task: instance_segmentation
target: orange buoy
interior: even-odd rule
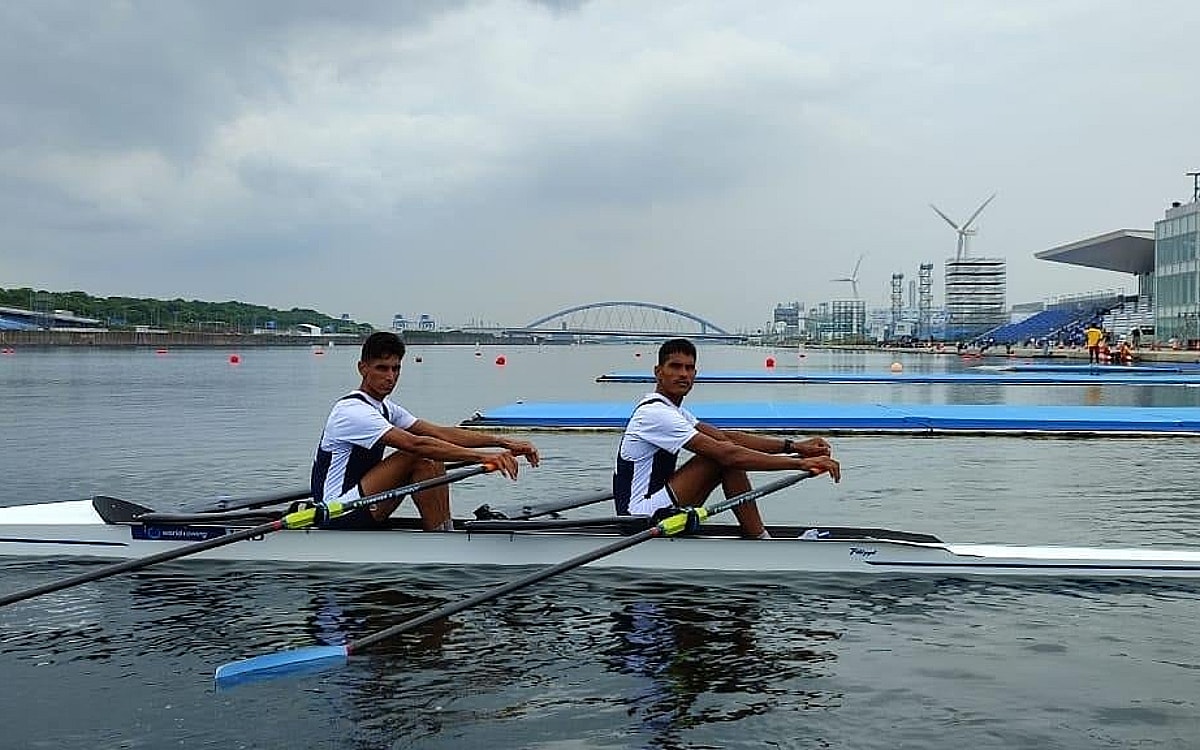
[[[234,353],[229,356],[228,360],[230,364],[235,365],[240,364],[240,355]]]
[[[776,361],[774,357],[767,357],[765,361],[765,366],[768,368],[774,368],[776,364]]]
[[[495,364],[499,366],[504,366],[506,363],[506,359],[504,355],[500,355],[495,359]]]

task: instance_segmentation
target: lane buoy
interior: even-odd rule
[[[506,363],[506,359],[504,355],[501,355],[496,358],[495,363],[498,366],[504,366]]]
[[[168,353],[168,350],[165,348],[160,348],[155,351],[156,355],[164,355]]]
[[[228,360],[231,365],[235,365],[240,364],[241,359],[239,355],[235,353],[229,356]]]
[[[893,362],[890,366],[890,371],[894,373],[899,373],[903,371],[903,366],[899,361]]]
[[[415,362],[419,363],[423,361],[423,359],[420,355],[416,355],[414,359],[416,361]]]
[[[776,367],[776,361],[774,357],[767,357],[765,361],[765,367],[769,369]]]

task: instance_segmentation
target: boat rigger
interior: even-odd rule
[[[748,430],[794,430],[824,434],[869,433],[1065,435],[1157,435],[1200,436],[1200,407],[1043,406],[1005,405],[884,404],[880,403],[846,404],[754,401],[714,403],[689,402],[688,409],[701,420],[721,428]],[[626,425],[633,406],[631,402],[534,402],[505,405],[477,413],[460,426],[488,428],[621,430]]]

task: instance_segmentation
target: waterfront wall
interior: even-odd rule
[[[177,331],[171,332],[68,330],[46,330],[16,331],[0,330],[0,347],[134,347],[167,348],[212,347],[232,348],[308,346],[322,346],[334,341],[335,345],[360,346],[365,337],[354,334],[324,334],[319,336],[287,334],[251,334]],[[461,345],[487,344],[524,345],[555,342],[524,336],[512,336],[501,339],[458,331],[406,331],[400,334],[408,345],[456,344]]]
[[[32,331],[0,331],[0,344],[12,347],[61,347],[68,346],[177,348],[200,347],[214,347],[245,348],[265,346],[307,346],[324,345],[330,343],[353,345],[361,343],[362,337],[351,335],[315,336],[194,332],[171,332],[159,333],[124,331],[95,331],[36,330]]]

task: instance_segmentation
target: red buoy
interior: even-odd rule
[[[775,367],[776,361],[774,357],[767,357],[765,361],[765,366],[769,369]]]
[[[240,364],[240,355],[235,353],[230,355],[228,359],[229,363],[233,365]]]
[[[165,348],[158,348],[155,353],[158,355],[164,355],[168,353],[168,350]]]
[[[495,359],[495,364],[499,366],[504,366],[506,363],[506,359],[504,355],[500,355]]]

